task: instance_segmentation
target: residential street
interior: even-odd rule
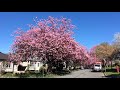
[[[84,69],[86,70],[73,71],[71,74],[62,76],[54,77],[57,78],[105,78],[103,73],[101,72],[91,72],[91,69]]]

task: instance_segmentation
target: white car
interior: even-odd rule
[[[94,64],[93,69],[93,71],[102,71],[102,65],[100,64]]]

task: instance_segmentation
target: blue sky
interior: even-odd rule
[[[113,35],[117,32],[120,32],[120,12],[0,12],[0,43],[0,52],[7,53],[9,52],[11,44],[12,44],[14,39],[11,35],[17,28],[21,28],[25,30],[29,29],[27,24],[32,24],[33,22],[33,18],[37,17],[36,16],[40,19],[45,19],[49,16],[51,16],[59,18],[62,16],[66,18],[71,19],[73,24],[76,25],[76,26],[78,29],[74,31],[74,36],[75,40],[81,44],[86,46],[89,49],[95,45],[96,45],[102,42],[107,42],[111,43],[113,39]]]

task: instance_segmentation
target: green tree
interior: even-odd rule
[[[102,43],[97,46],[96,47],[95,51],[96,55],[96,57],[100,59],[102,61],[104,61],[104,66],[108,66],[110,61],[111,63],[111,69],[112,67],[112,59],[111,55],[112,55],[114,51],[114,47],[108,43],[106,42],[104,42]]]

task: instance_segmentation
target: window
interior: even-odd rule
[[[10,64],[6,64],[6,67],[10,68]]]
[[[39,68],[39,64],[38,62],[38,66]]]
[[[34,66],[34,62],[32,62],[31,61],[30,66]]]
[[[100,65],[96,65],[94,66],[100,67]]]

